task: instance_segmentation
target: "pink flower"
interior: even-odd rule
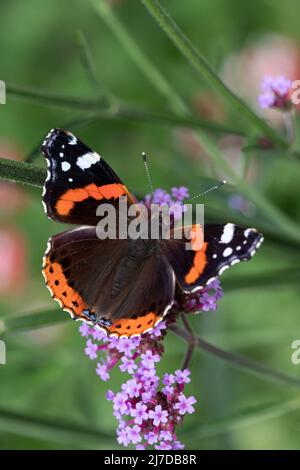
[[[129,374],[133,374],[134,370],[137,369],[137,365],[135,364],[133,359],[129,359],[127,356],[123,356],[121,359],[122,363],[119,367],[122,372],[128,372]]]
[[[171,450],[172,448],[172,446],[168,443],[164,441],[163,441],[158,445],[156,445],[154,446],[156,450]]]
[[[147,434],[145,434],[145,438],[148,442],[151,446],[152,445],[158,442],[158,434],[153,432],[154,431],[152,431]]]
[[[90,327],[88,323],[83,322],[80,326],[79,329],[79,331],[82,337],[86,337],[89,336],[90,332]]]
[[[134,397],[139,397],[140,393],[140,391],[141,387],[143,386],[134,379],[132,379],[128,381],[122,386],[122,389],[127,393],[129,397],[133,398]]]
[[[95,344],[90,340],[88,340],[87,343],[87,345],[85,349],[85,354],[91,359],[96,359],[97,357],[97,352],[98,348],[97,344]]]
[[[134,419],[135,423],[139,425],[142,424],[143,421],[148,419],[147,407],[145,404],[138,402],[135,407],[135,408],[131,410],[131,416],[135,418]]]
[[[135,444],[139,443],[142,439],[140,435],[141,428],[137,425],[132,426],[134,427],[127,426],[126,431],[127,429],[127,435],[130,441],[134,444]]]
[[[176,403],[173,407],[179,411],[179,414],[183,415],[187,413],[190,414],[194,412],[195,411],[193,406],[192,405],[196,403],[196,399],[192,396],[188,398],[187,399],[183,393],[179,395],[178,399],[178,403]]]
[[[190,376],[190,371],[187,369],[183,369],[185,370],[176,370],[175,373],[175,379],[178,384],[185,384],[190,382],[191,380],[189,376]]]
[[[281,75],[276,77],[266,76],[263,80],[261,84],[262,89],[263,93],[258,96],[258,100],[260,105],[262,109],[271,108],[285,108],[290,104],[289,93],[292,83],[292,81]]]
[[[104,381],[107,381],[110,377],[108,372],[107,365],[106,364],[102,364],[98,363],[97,366],[96,370],[96,374]]]
[[[149,418],[153,420],[154,427],[155,426],[159,426],[161,422],[162,423],[166,423],[168,420],[168,413],[166,410],[162,410],[162,406],[160,405],[156,405],[154,411],[152,410],[149,411]]]

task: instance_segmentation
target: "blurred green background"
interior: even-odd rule
[[[122,375],[116,369],[109,384],[103,384],[95,374],[95,364],[84,355],[84,341],[78,333],[78,325],[70,321],[52,301],[41,274],[41,261],[48,237],[65,227],[47,219],[41,206],[41,189],[0,184],[0,322],[13,317],[53,310],[55,321],[61,315],[59,324],[23,332],[11,331],[0,335],[6,341],[7,365],[0,365],[0,449],[43,449],[118,448],[114,434],[116,424],[110,404],[104,399],[107,388],[117,390]],[[1,39],[0,44],[0,77],[7,85],[16,84],[68,96],[76,96],[93,99],[107,89],[121,102],[150,110],[167,110],[172,107],[155,89],[132,60],[126,50],[88,1],[30,0],[2,0],[0,4]],[[240,197],[236,189],[230,185],[204,199],[207,219],[217,221],[230,220],[255,226],[265,232],[266,241],[251,263],[239,265],[223,276],[222,283],[225,294],[216,312],[204,313],[191,319],[194,330],[203,338],[224,349],[233,351],[300,379],[300,366],[291,364],[292,342],[300,337],[299,304],[299,245],[278,232],[252,204]],[[135,119],[99,118],[84,124],[87,112],[19,100],[14,93],[7,93],[7,104],[0,106],[0,156],[23,160],[35,150],[52,127],[70,126],[87,143],[100,152],[133,191],[143,195],[148,189],[140,155],[143,150],[150,155],[152,176],[155,187],[188,186],[192,193],[204,190],[214,181],[224,176],[219,168],[213,165],[191,130]],[[165,0],[164,4],[181,27],[233,90],[255,110],[259,82],[265,74],[285,75],[293,79],[300,78],[300,59],[299,2],[295,0],[186,0]],[[196,414],[188,417],[177,435],[191,449],[299,449],[300,409],[296,401],[299,387],[268,380],[264,375],[257,376],[198,350],[192,361],[192,381],[187,390],[198,399]],[[190,106],[196,118],[205,118],[247,133],[247,126],[209,85],[198,76],[155,23],[138,0],[108,1],[113,12],[148,57]],[[300,222],[300,164],[278,150],[241,152],[241,148],[250,142],[238,136],[213,134],[213,138],[225,155],[230,165],[256,189],[296,222]],[[180,367],[186,346],[170,332],[165,341],[166,353],[160,367],[162,373]],[[78,29],[84,34],[92,55],[99,86],[96,91],[82,62],[76,38]],[[265,115],[273,127],[284,133],[283,124],[279,113]],[[38,154],[33,163],[45,168],[43,157]]]

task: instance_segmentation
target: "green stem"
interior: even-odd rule
[[[102,100],[98,100],[78,97],[66,97],[64,94],[51,92],[9,83],[6,83],[6,90],[7,94],[31,103],[51,107],[57,107],[74,111],[74,109],[81,111],[97,111],[102,105]]]
[[[196,48],[190,41],[162,6],[158,0],[141,0],[160,26],[184,56],[200,74],[205,79],[217,89],[228,102],[236,111],[239,115],[244,117],[247,122],[255,126],[256,129],[269,138],[273,142],[282,147],[287,148],[288,142],[250,109],[240,98],[231,91],[219,77]]]
[[[95,10],[102,19],[113,32],[123,46],[131,57],[135,64],[139,67],[141,71],[154,87],[173,105],[174,109],[180,110],[182,113],[186,113],[186,107],[182,99],[177,94],[173,92],[168,82],[160,72],[147,57],[136,42],[131,36],[113,12],[112,8],[108,4],[108,3],[102,0],[90,0]]]
[[[0,335],[7,334],[13,334],[48,326],[62,322],[66,321],[66,315],[60,311],[51,309],[43,311],[30,313],[25,315],[11,316],[5,317],[0,319]]]
[[[118,119],[149,123],[153,125],[159,125],[176,126],[190,128],[200,128],[218,134],[228,133],[238,135],[244,135],[241,131],[205,119],[189,117],[178,116],[171,112],[142,109],[130,104],[116,103],[112,103],[108,106],[106,102],[78,97],[67,97],[60,94],[43,90],[38,90],[18,85],[7,84],[7,93],[17,99],[43,106],[59,108],[69,110],[90,113],[83,119],[93,121],[101,119]]]
[[[82,31],[78,31],[76,35],[77,43],[80,55],[81,60],[83,67],[86,72],[90,82],[95,91],[97,95],[101,95],[100,91],[101,87],[97,77],[91,53],[85,36]]]
[[[20,162],[6,159],[0,157],[0,179],[11,182],[25,184],[30,186],[39,187],[43,186],[46,176],[46,171],[42,168],[37,167],[29,163]]]

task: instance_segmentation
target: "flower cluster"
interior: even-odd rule
[[[161,359],[164,352],[163,340],[166,333],[167,326],[176,321],[177,312],[195,313],[199,311],[216,310],[218,300],[223,294],[219,281],[215,279],[208,287],[192,294],[176,293],[173,306],[164,320],[160,321],[152,330],[138,337],[127,338],[107,337],[103,331],[86,323],[80,325],[80,334],[87,339],[85,352],[88,357],[93,360],[97,359],[96,373],[102,381],[108,381],[113,368],[117,366],[122,373],[128,374],[129,378],[125,381],[118,392],[108,391],[105,397],[113,404],[113,414],[118,421],[117,434],[117,442],[124,446],[135,445],[136,449],[143,450],[152,447],[159,450],[183,449],[184,445],[177,439],[176,429],[183,421],[185,415],[193,413],[196,400],[193,396],[186,396],[185,387],[190,381],[190,371],[186,369],[164,374],[161,381],[156,368]],[[184,199],[188,197],[188,190],[184,187],[171,189],[171,195],[162,189],[158,189],[151,195],[146,196],[144,202],[147,206],[153,203],[161,205],[167,205],[173,212],[174,220],[185,211]],[[178,210],[173,210],[175,204]]]
[[[187,188],[183,186],[179,187],[173,187],[170,194],[163,189],[159,188],[154,191],[152,195],[146,195],[143,202],[146,206],[150,207],[151,204],[157,204],[161,206],[167,206],[169,209],[169,214],[174,216],[174,220],[181,219],[182,213],[186,211],[186,208],[184,204],[184,200],[189,197],[189,192]]]
[[[283,76],[272,77],[267,75],[262,81],[261,86],[263,93],[258,96],[258,101],[262,109],[273,108],[277,108],[282,109],[287,108],[290,104],[290,89],[293,82]]]
[[[195,313],[201,311],[215,311],[217,308],[217,302],[223,295],[223,291],[219,279],[215,279],[214,281],[209,284],[209,286],[202,290],[194,293],[184,295],[181,299],[180,304],[177,299],[179,306],[179,310],[190,313]]]
[[[196,400],[193,396],[187,397],[185,393],[185,385],[190,382],[190,370],[177,370],[172,374],[164,374],[161,382],[157,374],[156,368],[164,352],[163,339],[166,333],[167,326],[174,321],[175,309],[193,313],[200,310],[204,311],[215,310],[217,300],[223,295],[219,280],[214,280],[209,287],[193,294],[184,296],[176,299],[174,306],[164,321],[160,322],[151,332],[144,334],[140,337],[126,338],[107,337],[102,331],[85,323],[80,326],[80,334],[87,339],[85,353],[92,360],[98,359],[96,373],[102,381],[109,381],[111,370],[117,365],[122,373],[129,374],[130,378],[122,384],[121,390],[116,393],[108,391],[106,397],[113,405],[113,413],[118,421],[117,434],[118,442],[126,447],[130,444],[136,445],[136,449],[145,449],[152,445],[156,449],[181,449],[185,446],[176,438],[176,427],[182,423],[185,415],[193,413]]]

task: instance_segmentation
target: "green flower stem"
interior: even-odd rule
[[[174,107],[178,109],[183,113],[187,111],[181,99],[172,92],[169,83],[155,66],[151,62],[115,15],[112,9],[105,0],[90,0],[95,10],[102,19],[113,32],[136,64],[156,89],[158,89],[161,95],[165,97],[167,101],[174,103]]]
[[[0,158],[0,179],[11,182],[25,184],[31,186],[38,187],[42,187],[45,181],[46,175],[46,171],[42,168],[37,167],[31,164],[27,163]]]
[[[11,316],[5,317],[0,319],[0,333],[1,337],[7,334],[13,334],[31,330],[48,326],[63,322],[67,320],[67,315],[58,310],[50,309],[52,310],[47,310],[23,315],[15,316]]]
[[[86,72],[90,82],[93,88],[97,95],[101,95],[101,86],[96,74],[92,57],[86,38],[82,31],[78,31],[76,35],[77,43],[79,51],[82,64]]]
[[[158,0],[141,0],[158,23],[164,31],[183,55],[208,83],[214,86],[240,116],[243,116],[248,123],[253,125],[257,130],[270,139],[273,143],[285,148],[289,146],[288,142],[274,130],[262,119],[258,116],[236,95],[231,91],[219,77],[196,48],[189,40],[162,6]]]
[[[84,121],[95,121],[101,119],[118,119],[149,123],[152,125],[159,125],[176,126],[190,128],[202,128],[213,133],[220,134],[229,133],[239,135],[244,135],[241,131],[205,119],[189,117],[178,116],[171,112],[142,109],[130,104],[126,104],[114,102],[107,104],[107,98],[98,100],[67,96],[57,93],[51,93],[45,90],[38,90],[18,85],[7,84],[7,93],[17,99],[38,105],[43,106],[59,108],[71,111],[85,112]]]
[[[61,93],[48,92],[48,91],[23,86],[15,84],[7,83],[6,86],[6,90],[7,94],[24,101],[35,104],[50,107],[56,107],[72,111],[76,110],[81,111],[98,111],[102,106],[102,99],[98,100],[78,97],[68,97]]]

